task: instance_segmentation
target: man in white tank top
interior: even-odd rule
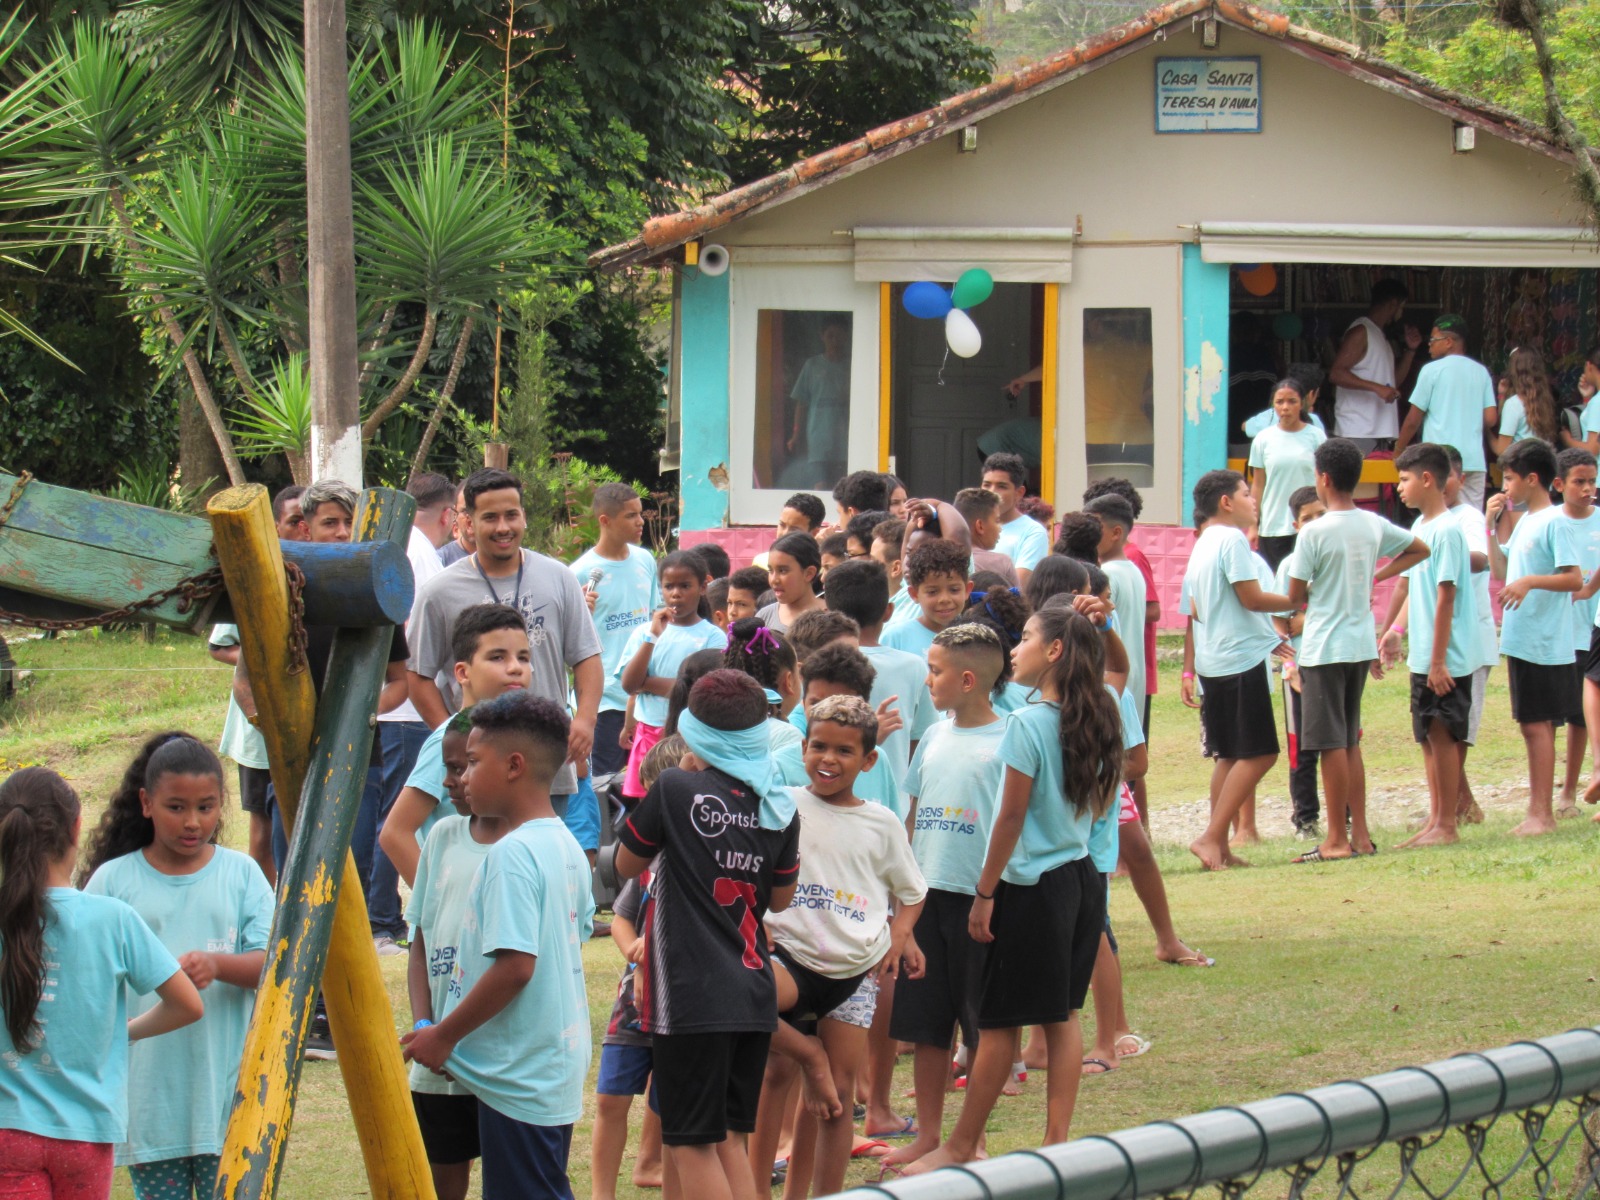
[[[1398,433],[1397,382],[1408,374],[1422,335],[1408,327],[1406,331],[1407,348],[1398,365],[1383,329],[1401,316],[1409,293],[1400,280],[1384,279],[1373,285],[1368,313],[1347,328],[1328,375],[1335,388],[1336,435],[1355,441],[1364,453],[1370,453],[1380,440],[1394,439]]]

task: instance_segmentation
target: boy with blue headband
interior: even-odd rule
[[[767,699],[759,683],[741,672],[721,668],[696,681],[677,729],[703,770],[665,770],[620,829],[616,867],[624,879],[652,869],[652,899],[636,991],[643,1030],[652,1035],[655,1089],[665,1151],[680,1180],[681,1194],[709,1200],[745,1200],[753,1194],[745,1137],[753,1131],[769,1045],[777,1023],[777,993],[761,923],[766,914],[789,906],[798,876],[799,823],[793,798],[774,780],[766,728]]]

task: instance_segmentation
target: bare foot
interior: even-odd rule
[[[1039,1038],[1041,1045],[1037,1052],[1032,1048],[1032,1043],[1024,1050],[1022,1061],[1024,1066],[1031,1071],[1042,1071],[1048,1068],[1047,1054],[1042,1044],[1043,1039]]]
[[[1584,802],[1592,805],[1600,802],[1600,773],[1593,773],[1583,795]]]
[[[1425,825],[1410,837],[1395,845],[1393,849],[1406,849],[1423,843],[1423,839],[1433,831],[1434,827],[1431,823]]]
[[[930,1172],[944,1167],[959,1165],[970,1160],[956,1155],[946,1143],[907,1166],[904,1172],[908,1176]]]
[[[1219,871],[1226,868],[1226,850],[1202,839],[1198,839],[1190,844],[1189,849],[1201,862],[1204,868],[1211,871]]]
[[[844,1110],[834,1083],[830,1066],[824,1056],[820,1061],[803,1065],[802,1084],[803,1102],[807,1111],[820,1120],[830,1119],[839,1116]]]
[[[1023,1087],[1016,1073],[1012,1073],[1008,1078],[1006,1083],[1002,1089],[1002,1096],[1021,1096],[1023,1093]]]
[[[1510,831],[1513,836],[1538,836],[1554,832],[1556,828],[1554,818],[1530,815],[1521,823]]]
[[[1434,828],[1412,840],[1409,844],[1417,848],[1441,845],[1454,844],[1459,841],[1459,834],[1453,829]]]
[[[1580,815],[1580,810],[1575,803],[1564,803],[1555,809],[1554,815],[1557,820],[1561,820],[1575,818]]]
[[[939,1142],[937,1136],[926,1136],[920,1133],[918,1137],[908,1144],[895,1147],[876,1161],[882,1166],[903,1166],[916,1161],[938,1148]]]
[[[632,1178],[633,1185],[638,1188],[647,1189],[657,1189],[662,1188],[663,1184],[661,1171],[658,1167],[655,1171],[647,1173],[636,1171]]]
[[[1229,869],[1234,868],[1249,868],[1251,863],[1233,854],[1230,847],[1230,851],[1224,856],[1224,866]],[[1259,843],[1259,838],[1255,840]]]
[[[1458,809],[1457,819],[1459,824],[1482,824],[1484,820],[1484,814],[1477,802],[1473,800],[1466,806]]]
[[[1229,846],[1236,847],[1255,845],[1260,845],[1261,839],[1258,832],[1254,830],[1239,831],[1240,832],[1230,839]]]

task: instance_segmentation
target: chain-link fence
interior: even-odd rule
[[[1332,1200],[1483,1198],[1526,1200],[1600,1198],[1600,1028],[1592,1028],[1438,1062],[1140,1127],[847,1192],[845,1200],[1127,1200],[1149,1197]]]

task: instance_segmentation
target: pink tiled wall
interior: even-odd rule
[[[1159,627],[1165,630],[1182,630],[1183,624],[1178,613],[1182,579],[1195,534],[1192,529],[1178,526],[1139,525],[1134,532],[1133,540],[1148,557],[1155,579],[1162,612]],[[718,542],[728,552],[734,569],[747,565],[756,555],[765,551],[771,543],[773,531],[770,527],[741,527],[682,532],[681,541],[685,547],[708,541]],[[1378,586],[1373,597],[1375,619],[1383,619],[1394,586],[1391,580]],[[1498,585],[1492,589],[1498,595]]]

